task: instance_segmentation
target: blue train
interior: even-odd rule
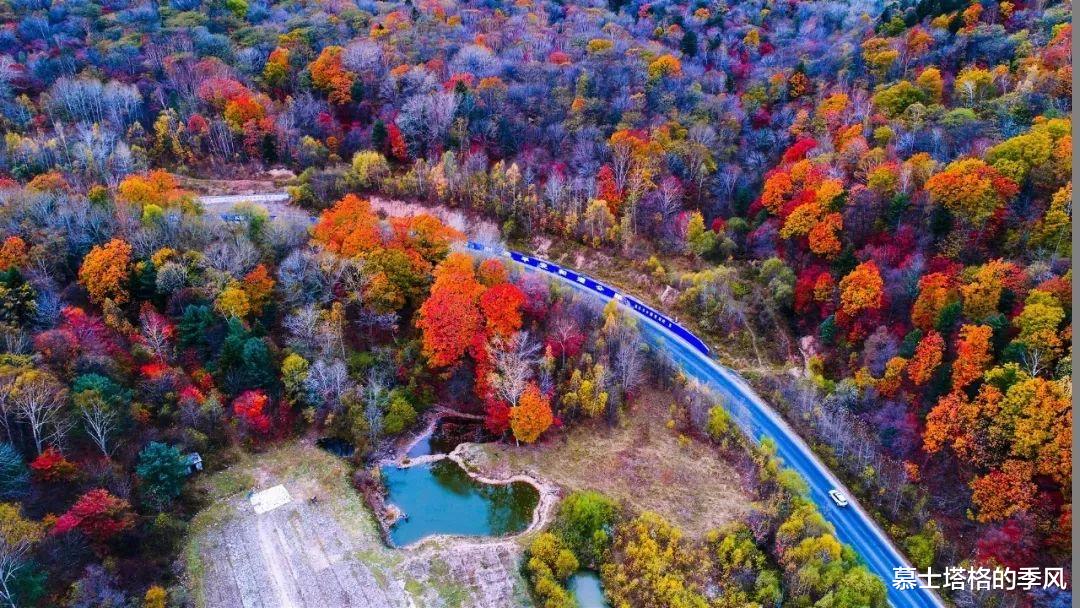
[[[521,264],[544,271],[580,285],[595,292],[605,299],[609,300],[613,299],[625,306],[632,309],[683,340],[692,347],[706,355],[710,356],[710,350],[707,345],[692,333],[671,319],[629,296],[621,293],[589,277],[559,266],[553,263],[511,250],[498,250],[471,241],[466,244],[469,249],[490,253],[499,253]]]

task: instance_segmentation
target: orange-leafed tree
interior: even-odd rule
[[[850,97],[845,93],[839,92],[831,95],[823,99],[818,105],[815,113],[817,117],[831,126],[837,126],[837,124],[849,116],[848,111],[850,107]]]
[[[1071,388],[1070,383],[1029,376],[1014,363],[989,370],[975,398],[969,400],[963,392],[955,391],[941,398],[927,417],[923,448],[932,455],[949,446],[961,462],[977,468],[982,474],[970,483],[979,521],[993,521],[1010,516],[1015,510],[1009,505],[1015,501],[1023,510],[1034,493],[1034,477],[1041,476],[1040,485],[1052,482],[1062,490],[1071,483],[1072,431]]]
[[[840,253],[842,246],[839,236],[843,229],[843,218],[841,214],[835,212],[824,215],[819,222],[812,227],[808,234],[808,242],[811,252],[826,258],[833,258]]]
[[[37,175],[26,184],[27,189],[40,192],[67,192],[71,190],[71,186],[60,171],[54,170]]]
[[[481,331],[484,321],[477,301],[484,288],[476,280],[471,261],[465,254],[454,254],[447,257],[434,271],[436,278],[429,295],[418,311],[416,325],[422,332],[422,351],[433,367],[446,367],[456,364],[469,347],[477,333]]]
[[[364,257],[382,246],[382,235],[377,215],[373,212],[369,202],[352,194],[348,194],[322,213],[313,229],[312,238],[330,251],[346,257]]]
[[[22,266],[26,262],[28,249],[24,240],[18,236],[13,235],[6,238],[0,248],[0,271]]]
[[[980,159],[974,158],[964,158],[951,163],[942,171],[932,176],[926,183],[926,188],[935,202],[942,204],[951,211],[973,225],[978,225],[990,218],[998,208],[1013,198],[1019,191],[1017,184]]]
[[[983,523],[1003,520],[1018,512],[1028,510],[1034,503],[1038,486],[1032,481],[1033,468],[1031,463],[1019,460],[1009,460],[999,469],[971,480],[972,502],[977,509],[974,519]]]
[[[911,318],[914,326],[924,331],[930,330],[935,324],[941,311],[958,297],[953,277],[946,273],[940,272],[934,272],[923,276],[919,281],[918,287],[919,293],[912,307]]]
[[[346,104],[352,102],[352,87],[356,78],[356,74],[344,68],[341,57],[343,48],[339,46],[327,46],[309,67],[312,83],[316,88],[326,93],[330,102],[337,104]]]
[[[647,68],[648,77],[652,80],[659,79],[668,76],[679,76],[682,72],[682,68],[681,63],[678,58],[670,54],[664,54],[652,61]]]
[[[554,417],[549,401],[535,384],[530,382],[519,400],[518,405],[510,409],[510,426],[516,440],[526,443],[532,443],[554,423]]]
[[[169,172],[159,169],[143,174],[133,174],[121,181],[117,188],[117,199],[121,202],[137,206],[154,205],[164,208],[181,204],[190,198],[190,193],[180,188],[175,178]]]
[[[922,338],[916,347],[914,354],[907,368],[908,376],[914,384],[921,385],[929,381],[942,362],[945,344],[944,338],[937,331],[931,331]]]
[[[952,366],[952,384],[953,390],[959,390],[964,388],[981,377],[992,360],[991,344],[992,328],[984,325],[962,325],[956,347],[957,357]]]
[[[792,194],[794,187],[790,174],[785,170],[775,170],[767,175],[765,181],[760,199],[763,206],[774,214],[779,214],[788,197]]]
[[[917,25],[909,30],[906,36],[904,43],[905,56],[909,59],[923,55],[930,48],[934,41],[933,36],[922,27]]]
[[[475,282],[476,278],[475,276],[473,259],[468,254],[457,252],[449,255],[433,269],[432,273],[434,280],[433,289],[437,289],[448,283],[452,283],[460,280],[471,281]]]
[[[909,361],[902,357],[897,356],[891,358],[886,364],[885,370],[882,378],[877,381],[875,386],[879,394],[886,397],[891,397],[895,395],[902,385],[903,379],[903,373]]]
[[[235,96],[228,100],[222,113],[223,117],[232,130],[239,133],[251,130],[257,130],[258,123],[268,115],[263,102],[267,100],[265,96],[259,96],[248,94],[242,94]]]
[[[509,283],[501,283],[486,290],[478,300],[486,322],[486,326],[489,334],[503,338],[508,338],[522,326],[522,307],[525,302],[525,295],[516,285]]]
[[[447,286],[439,289],[433,289],[431,294],[419,310],[417,325],[423,332],[423,351],[433,367],[445,367],[457,363],[468,347],[473,336],[482,327],[482,320],[473,290],[466,287]]]
[[[813,299],[818,302],[831,302],[836,288],[836,283],[831,274],[827,271],[821,271],[817,276],[813,284]]]
[[[242,283],[242,288],[246,295],[251,312],[256,315],[261,314],[264,307],[270,300],[275,283],[265,265],[260,264],[244,276]]]
[[[923,436],[923,447],[929,453],[934,454],[951,445],[958,454],[970,454],[967,449],[978,447],[967,433],[974,429],[975,410],[963,392],[955,391],[940,398],[935,406],[927,415],[926,426]]]
[[[492,287],[502,283],[506,283],[509,279],[509,272],[505,264],[500,260],[496,258],[487,258],[480,263],[477,270],[478,278],[482,284],[488,287]]]
[[[290,52],[287,48],[279,47],[270,53],[262,74],[263,78],[267,85],[273,88],[281,88],[287,83],[290,58]]]
[[[874,261],[868,261],[860,264],[841,280],[839,285],[841,310],[851,317],[865,310],[875,310],[881,307],[883,300],[883,291],[884,283],[878,267]]]
[[[93,302],[100,304],[109,299],[117,304],[125,303],[129,296],[127,286],[131,270],[131,262],[132,246],[122,239],[115,238],[105,244],[93,247],[85,257],[79,271],[79,281],[87,290]]]
[[[434,216],[425,213],[403,218],[392,218],[390,222],[393,239],[390,245],[415,252],[429,264],[433,265],[438,263],[447,256],[453,243],[461,240],[465,237],[458,231],[448,226]]]

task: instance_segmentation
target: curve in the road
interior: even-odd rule
[[[931,589],[897,590],[891,584],[895,569],[911,567],[910,563],[840,482],[793,430],[739,375],[713,360],[705,343],[673,320],[633,298],[578,272],[526,254],[491,247],[470,241],[466,246],[473,251],[506,257],[530,269],[546,273],[605,300],[615,300],[643,320],[646,337],[659,346],[688,374],[717,391],[724,397],[724,404],[746,433],[757,442],[769,437],[775,445],[778,457],[805,479],[810,489],[810,496],[824,516],[834,526],[839,540],[853,547],[870,569],[885,582],[889,604],[898,608],[936,608],[945,605]],[[841,489],[849,499],[849,507],[839,507],[830,500],[828,492],[833,489]]]

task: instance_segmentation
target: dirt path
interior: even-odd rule
[[[274,169],[251,175],[247,175],[243,178],[231,179],[200,178],[176,174],[172,174],[179,185],[183,188],[202,195],[232,195],[243,194],[248,195],[257,193],[283,191],[284,187],[295,182],[297,176],[292,171],[285,169]]]

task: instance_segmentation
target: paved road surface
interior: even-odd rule
[[[470,242],[467,247],[476,251],[505,256],[530,269],[549,274],[605,300],[615,299],[644,321],[642,325],[646,338],[663,350],[689,375],[707,385],[724,397],[726,406],[745,431],[758,441],[768,437],[775,443],[778,455],[786,466],[798,472],[808,483],[811,498],[834,527],[840,540],[852,546],[873,572],[882,578],[888,590],[888,603],[898,608],[944,606],[939,597],[928,589],[897,590],[892,587],[894,568],[911,567],[909,563],[839,481],[800,438],[752,389],[739,375],[715,362],[708,354],[708,348],[690,332],[671,319],[635,300],[593,279],[547,261],[516,252],[495,250],[484,245]],[[835,488],[845,493],[850,503],[848,507],[837,507],[828,496],[828,491]]]
[[[218,216],[225,221],[230,221],[240,219],[237,215],[232,213],[233,208],[238,204],[247,202],[265,208],[269,215],[271,220],[289,218],[301,221],[313,222],[314,218],[309,211],[288,204],[289,196],[286,192],[273,193],[215,196],[200,196],[199,201],[209,214]]]

